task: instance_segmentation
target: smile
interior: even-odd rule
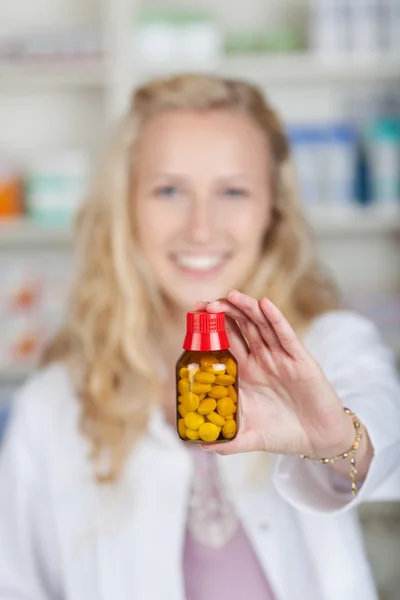
[[[229,257],[227,253],[223,254],[194,255],[192,254],[179,253],[172,255],[172,258],[177,265],[182,268],[182,269],[200,273],[210,272],[219,269],[226,262]]]

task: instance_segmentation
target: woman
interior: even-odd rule
[[[377,596],[366,560],[354,507],[376,494],[394,471],[400,450],[398,386],[392,357],[372,323],[355,313],[340,310],[335,288],[317,264],[310,236],[290,179],[289,149],[279,120],[256,89],[243,83],[204,76],[187,76],[152,82],[137,91],[79,220],[77,237],[79,265],[66,324],[45,355],[46,366],[19,393],[0,462],[0,599],[133,600],[273,599],[278,600],[376,600]],[[234,441],[205,451],[181,442],[175,431],[174,363],[181,351],[186,311],[196,307],[228,315],[231,344],[241,368],[241,431]],[[339,459],[331,464],[314,464],[300,456]],[[358,474],[351,468],[350,457],[355,458]]]

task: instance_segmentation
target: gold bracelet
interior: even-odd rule
[[[315,464],[329,464],[350,457],[350,467],[351,487],[353,496],[356,496],[358,492],[356,481],[357,472],[356,467],[356,461],[355,457],[357,450],[359,447],[362,436],[361,429],[361,423],[356,415],[348,408],[344,408],[345,413],[352,417],[354,426],[356,433],[356,437],[354,442],[350,449],[347,451],[331,458],[314,458],[304,455],[299,455],[304,459],[308,460]]]

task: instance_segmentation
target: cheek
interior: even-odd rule
[[[137,217],[139,238],[143,247],[150,247],[154,249],[173,237],[179,225],[177,221],[177,217],[168,205],[156,202],[148,201],[139,203]]]
[[[233,212],[227,224],[232,235],[239,242],[248,246],[259,246],[269,225],[270,219],[267,212],[263,207],[256,206],[252,206],[240,211],[238,210]]]

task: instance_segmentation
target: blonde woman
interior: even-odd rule
[[[77,248],[79,264],[65,325],[48,349],[43,368],[18,394],[0,460],[0,600],[244,600],[378,600],[356,518],[355,506],[381,492],[397,465],[400,448],[400,391],[392,356],[371,321],[340,308],[337,292],[316,261],[312,241],[291,181],[289,147],[278,118],[257,89],[240,82],[205,76],[187,76],[152,82],[135,92],[130,110],[122,122],[77,224]],[[196,306],[227,315],[232,346],[241,366],[241,431],[234,441],[205,451],[180,441],[175,430],[174,364],[181,351],[186,312]],[[301,455],[316,459],[337,458],[336,462],[315,465]],[[349,461],[355,457],[357,474]]]

